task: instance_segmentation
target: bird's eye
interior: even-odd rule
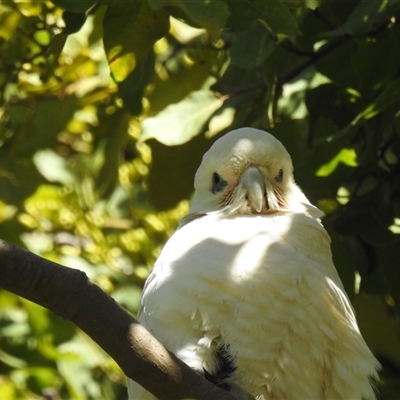
[[[223,188],[227,185],[227,181],[224,180],[218,173],[214,172],[212,182],[212,193],[214,194],[219,192],[223,190]]]
[[[280,169],[277,176],[275,177],[275,181],[280,183],[281,182],[283,181],[283,169]]]

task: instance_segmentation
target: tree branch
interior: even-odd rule
[[[303,54],[309,58],[297,66],[296,66],[278,79],[278,86],[282,86],[286,83],[290,81],[321,58],[335,49],[342,44],[350,40],[357,38],[375,37],[387,27],[391,22],[392,18],[389,19],[385,20],[380,24],[375,27],[368,32],[358,36],[356,35],[346,34],[338,37],[327,43],[315,52],[310,54]],[[299,49],[291,48],[291,42],[283,42],[284,46],[283,47],[289,52],[300,54]],[[336,28],[332,25],[324,18],[319,9],[316,9],[317,15],[331,30]],[[397,24],[397,18],[394,24]]]
[[[84,272],[56,264],[6,242],[0,239],[0,287],[47,308],[56,314],[72,322],[86,333],[116,361],[126,375],[140,384],[157,397],[163,400],[190,398],[205,400],[233,400],[233,396],[207,381],[191,369],[173,354],[169,352],[142,326],[126,311],[89,279]]]
[[[332,51],[340,45],[345,42],[346,39],[342,37],[331,41],[323,46],[311,56],[300,64],[296,66],[290,70],[285,74],[278,78],[278,82],[277,85],[281,87],[282,86],[290,81],[325,55]]]

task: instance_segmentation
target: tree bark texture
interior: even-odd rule
[[[215,386],[197,374],[173,354],[168,351],[142,326],[125,310],[88,278],[84,272],[57,264],[40,257],[0,239],[0,287],[49,309],[54,313],[72,322],[86,333],[116,361],[126,375],[137,382],[161,400],[167,400],[188,398],[206,400],[233,400],[232,395]]]

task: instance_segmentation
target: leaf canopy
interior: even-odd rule
[[[325,212],[324,224],[331,236],[335,264],[356,310],[363,335],[384,366],[378,388],[384,398],[398,398],[400,384],[399,299],[400,278],[396,252],[400,241],[400,56],[400,2],[396,0],[311,1],[211,0],[180,1],[160,0],[85,0],[21,1],[13,0],[0,3],[0,237],[51,259],[82,270],[126,308],[135,314],[142,286],[163,245],[188,209],[195,170],[212,141],[229,130],[248,125],[269,131],[284,143],[293,158],[296,180],[311,201]],[[41,398],[50,390],[53,397],[81,399],[125,398],[124,376],[114,363],[72,326],[43,309],[0,290],[0,399]]]

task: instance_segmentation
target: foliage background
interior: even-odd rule
[[[128,310],[135,314],[142,286],[158,253],[188,208],[194,173],[204,152],[219,135],[236,127],[253,126],[270,131],[284,143],[294,159],[296,179],[310,200],[326,213],[324,223],[331,235],[335,262],[355,307],[363,335],[384,366],[378,386],[383,399],[400,399],[400,356],[399,333],[400,291],[399,239],[400,227],[400,2],[396,0],[272,0],[208,0],[124,0],[95,2],[91,0],[18,1],[4,0],[0,3],[0,237],[62,264],[81,269]],[[0,399],[125,399],[124,376],[113,361],[72,325],[41,307],[0,290]]]

